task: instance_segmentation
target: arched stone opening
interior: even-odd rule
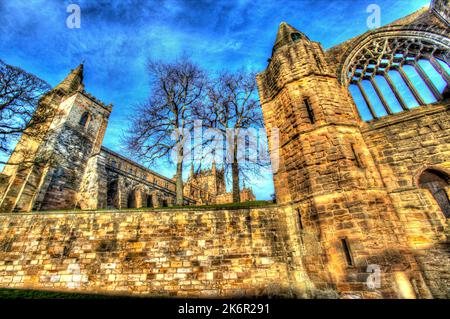
[[[450,217],[450,202],[448,192],[450,178],[447,174],[441,171],[434,169],[428,169],[423,171],[419,178],[419,186],[424,189],[427,189],[431,194],[441,209],[445,217],[448,218]]]
[[[107,188],[107,207],[114,208],[121,208],[119,207],[118,198],[118,192],[119,190],[118,179],[116,179],[109,182],[108,181]]]
[[[87,127],[87,125],[88,125],[91,118],[91,116],[89,112],[87,111],[85,111],[82,115],[79,121],[79,125],[81,125],[83,127]]]
[[[131,190],[128,195],[127,202],[127,208],[137,208],[136,192],[135,190]]]
[[[398,31],[396,35],[384,32],[374,36],[370,39],[362,41],[349,54],[340,72],[341,83],[347,84],[350,92],[355,102],[360,118],[366,122],[386,116],[403,112],[424,105],[440,102],[448,98],[450,78],[450,67],[448,63],[449,45],[448,40],[444,39],[438,35],[430,36],[430,34],[422,33],[411,34],[407,32]]]
[[[146,207],[149,208],[153,207],[153,196],[151,194],[147,194],[146,197]]]

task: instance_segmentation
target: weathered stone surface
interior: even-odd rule
[[[352,296],[360,295],[363,288],[358,279],[364,277],[364,271],[370,265],[380,265],[383,276],[382,297],[449,297],[448,285],[449,257],[445,232],[447,225],[443,211],[429,190],[420,188],[419,178],[425,170],[433,169],[443,176],[447,195],[450,190],[448,183],[450,177],[449,100],[445,97],[434,104],[373,120],[369,123],[362,122],[348,89],[347,72],[350,61],[360,49],[375,39],[392,38],[424,39],[448,55],[448,25],[437,17],[433,7],[442,9],[444,1],[435,1],[431,10],[425,9],[384,27],[366,33],[325,52],[320,45],[285,23],[281,24],[272,56],[266,70],[257,76],[260,97],[271,151],[272,161],[277,169],[274,173],[274,184],[278,203],[290,206],[298,212],[298,220],[303,232],[316,236],[322,250],[311,250],[303,259],[303,264],[313,282],[317,285],[333,282],[338,290]]]
[[[227,211],[223,210],[213,212],[185,210],[117,213],[111,212],[45,213],[0,214],[0,287],[46,288],[60,290],[72,290],[186,297],[200,296],[207,297],[219,297],[277,295],[289,297],[306,297],[312,286],[297,257],[301,251],[290,223],[285,222],[290,211],[276,208],[263,208],[259,209]]]
[[[84,209],[117,208],[172,205],[175,187],[173,181],[147,169],[101,146],[110,109],[84,91],[80,66],[44,98],[42,105],[56,105],[65,114],[48,125],[48,139],[43,143],[23,137],[16,150],[28,150],[32,158],[47,150],[52,151],[60,164],[23,167],[7,165],[0,177],[0,260],[0,285],[4,287],[24,287],[146,294],[153,296],[221,297],[274,295],[292,297],[328,297],[359,298],[450,298],[448,223],[442,203],[450,196],[450,128],[448,87],[436,103],[363,122],[349,93],[347,71],[352,60],[362,49],[375,48],[380,39],[402,39],[412,44],[418,38],[447,63],[449,49],[448,0],[434,0],[430,9],[424,9],[384,27],[370,31],[326,51],[319,44],[285,23],[281,24],[272,55],[266,70],[256,77],[270,146],[276,195],[279,205],[260,209],[204,211],[183,210],[142,212],[14,213],[9,212],[80,207]],[[192,178],[185,189],[186,201],[205,203],[225,197],[224,182],[215,172]],[[435,175],[441,201],[436,200],[436,189],[424,187],[423,180],[431,172]],[[366,283],[375,274],[379,275],[380,286],[372,289]],[[87,109],[91,116],[87,126],[80,127],[80,121]],[[10,160],[20,160],[20,152],[15,152]],[[448,74],[442,73],[443,79],[448,82]]]

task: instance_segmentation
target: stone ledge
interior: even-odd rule
[[[362,134],[372,131],[397,124],[409,121],[428,115],[432,115],[437,113],[446,112],[450,111],[450,101],[444,101],[444,104],[431,104],[424,106],[420,106],[414,109],[396,114],[387,116],[370,122],[365,123],[361,128]]]
[[[164,208],[165,209],[157,208],[148,210],[146,209],[123,209],[119,210],[117,209],[95,210],[78,210],[56,211],[43,211],[21,212],[5,213],[1,212],[0,216],[13,216],[36,215],[78,214],[120,214],[143,213],[163,213],[180,212],[203,213],[222,211],[242,211],[268,209],[277,209],[281,207],[280,205],[272,204],[257,206],[242,207],[244,206],[236,207],[222,207],[212,208],[208,207],[202,208],[202,206],[191,206],[191,208],[174,208],[170,209]],[[288,206],[287,204],[282,206]]]

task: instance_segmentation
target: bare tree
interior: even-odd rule
[[[241,71],[235,73],[223,72],[215,79],[209,82],[207,89],[207,101],[195,109],[195,116],[202,120],[204,126],[218,131],[222,138],[227,143],[220,145],[217,144],[210,148],[213,151],[218,147],[226,146],[226,151],[222,153],[225,157],[223,162],[228,173],[231,169],[232,183],[233,202],[240,202],[240,178],[248,179],[248,173],[259,174],[259,168],[268,164],[255,160],[251,160],[239,147],[243,146],[247,149],[251,149],[255,150],[258,146],[254,144],[254,139],[246,140],[246,135],[249,129],[255,129],[261,127],[263,122],[259,101],[257,94],[257,88],[254,74]]]
[[[189,139],[193,124],[191,111],[196,105],[201,103],[205,82],[205,76],[203,71],[189,59],[184,57],[173,63],[165,63],[161,61],[149,61],[148,66],[148,71],[150,78],[150,96],[146,102],[136,107],[131,124],[125,139],[128,149],[134,153],[138,159],[150,164],[161,158],[176,160],[176,205],[183,205],[183,182],[182,177],[184,160],[190,155],[184,146]]]
[[[50,85],[36,76],[16,67],[7,64],[0,60],[0,153],[7,154],[11,153],[11,146],[23,135],[36,139],[42,138],[46,131],[41,129],[54,115],[54,110],[46,107],[38,107],[40,101],[43,95],[50,89]],[[22,163],[9,163],[11,165]]]

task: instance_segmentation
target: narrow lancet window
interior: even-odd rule
[[[341,242],[344,252],[346,259],[347,265],[349,266],[353,266],[353,260],[351,252],[349,243],[347,238],[345,237],[346,238],[341,238]]]
[[[359,168],[365,168],[365,166],[362,160],[358,147],[357,148],[356,144],[351,144],[351,147],[356,164]]]
[[[83,113],[80,119],[79,124],[84,127],[86,127],[89,121],[90,117],[89,111],[88,113],[87,111]]]
[[[310,120],[310,123],[313,124],[315,123],[315,118],[313,110],[310,103],[308,99],[304,99],[304,101],[303,101],[307,111],[309,120]]]

